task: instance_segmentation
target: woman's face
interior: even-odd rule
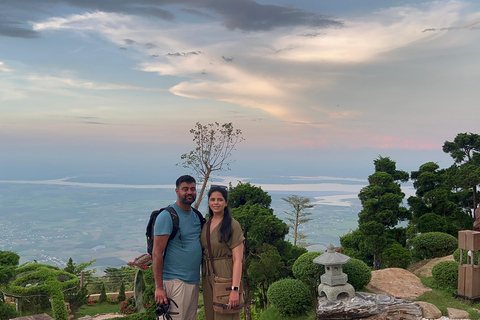
[[[213,213],[216,214],[224,214],[224,210],[227,205],[227,202],[221,193],[217,191],[215,191],[210,195],[209,200],[209,206]]]

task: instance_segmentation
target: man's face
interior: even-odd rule
[[[175,189],[177,196],[178,201],[183,204],[190,205],[196,200],[196,184],[192,182],[193,183],[182,182],[179,187]]]

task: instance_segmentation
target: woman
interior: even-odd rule
[[[201,243],[203,251],[202,278],[202,282],[205,316],[206,320],[231,320],[240,319],[240,313],[232,314],[221,314],[213,310],[213,272],[207,242],[207,232],[210,232],[210,242],[216,276],[223,278],[232,278],[232,290],[230,291],[228,304],[232,307],[239,307],[240,301],[240,293],[238,289],[240,286],[242,270],[242,263],[244,251],[244,237],[240,224],[231,217],[228,205],[228,194],[226,188],[215,186],[208,191],[209,215],[209,219],[203,228],[201,235]]]

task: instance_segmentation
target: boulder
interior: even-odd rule
[[[373,320],[422,320],[422,312],[420,306],[413,302],[402,299],[397,299],[393,297],[385,295],[380,295],[362,292],[357,292],[354,298],[350,299],[344,299],[333,301],[328,301],[325,296],[318,299],[318,306],[316,316],[317,320],[327,319],[332,320],[368,319]]]
[[[416,302],[421,308],[423,316],[423,318],[430,319],[438,319],[443,316],[442,315],[441,311],[434,305],[430,303],[421,301],[416,301]]]
[[[466,311],[453,308],[447,308],[448,316],[451,319],[470,319],[469,313]]]
[[[418,277],[412,273],[404,269],[398,268],[389,268],[385,269],[372,271],[372,277],[369,284],[365,287],[369,290],[377,294],[389,295],[401,299],[413,300],[431,289],[424,286],[423,285]]]

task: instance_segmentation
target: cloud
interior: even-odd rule
[[[0,62],[0,71],[6,72],[10,72],[13,71],[13,70],[9,68],[2,62]]]

